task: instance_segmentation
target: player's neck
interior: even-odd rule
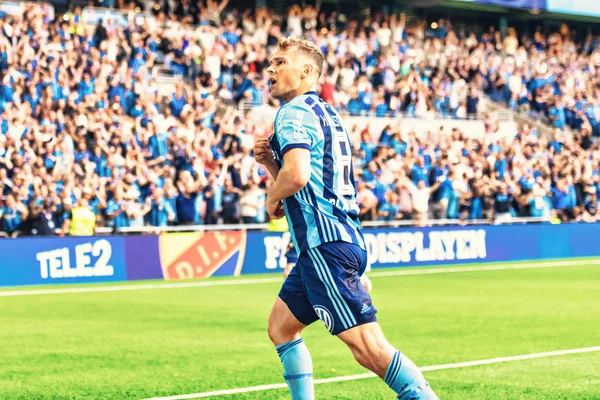
[[[286,104],[288,103],[296,97],[299,96],[303,95],[309,92],[316,92],[316,86],[312,85],[310,86],[302,86],[297,89],[297,90],[290,92],[283,97],[283,99]]]

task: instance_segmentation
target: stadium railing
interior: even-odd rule
[[[549,140],[553,138],[556,131],[556,129],[533,117],[524,113],[512,111],[502,104],[493,101],[487,97],[483,99],[483,103],[486,108],[491,111],[502,115],[507,113],[511,114],[511,118],[520,126],[527,124],[531,127],[537,129],[541,137]]]
[[[160,94],[166,97],[170,96],[174,91],[174,86],[179,83],[184,83],[184,79],[180,75],[174,74],[172,70],[161,65],[156,65],[152,70],[151,75],[155,82],[158,90]]]
[[[357,114],[352,113],[352,114],[345,110],[340,111],[340,115],[344,117],[348,116],[378,118],[392,117],[393,118],[418,119],[453,121],[461,121],[468,120],[483,121],[487,119],[485,113],[469,114],[464,118],[461,118],[450,115],[429,111],[422,115],[405,112],[391,112],[384,116],[379,116],[373,111],[363,111]],[[513,117],[510,111],[504,110],[493,110],[495,119],[501,122],[513,122]]]
[[[137,25],[149,24],[151,28],[155,27],[157,23],[156,19],[151,12],[133,12],[129,10],[94,7],[84,7],[82,10],[82,19],[85,24],[92,25],[96,25],[101,19],[107,28],[119,27],[128,28],[130,20]]]
[[[136,235],[187,232],[207,232],[230,231],[268,231],[268,224],[264,223],[258,223],[254,224],[232,224],[210,225],[185,225],[158,227],[151,226],[114,228],[110,227],[97,227],[95,231],[96,235]],[[425,225],[425,227],[438,226],[462,226],[485,225],[492,225],[496,223],[487,219],[465,220],[463,221],[455,219],[431,219]],[[412,220],[403,220],[401,221],[365,221],[361,223],[361,228],[384,228],[417,227]],[[544,217],[515,217],[510,220],[503,222],[502,225],[536,224],[543,223],[549,223],[551,219]],[[22,232],[18,231],[11,234],[0,231],[0,239],[25,237]],[[55,234],[60,234],[62,230],[57,228]]]
[[[48,2],[44,1],[0,1],[0,11],[13,16],[22,16],[27,8],[37,7],[41,9],[45,14],[46,18],[50,20],[54,20],[55,16],[55,11],[53,5]]]
[[[466,118],[458,118],[454,116],[437,113],[429,111],[422,115],[405,112],[389,112],[383,116],[379,115],[374,111],[362,111],[358,113],[350,113],[345,110],[340,110],[339,112],[342,117],[358,117],[379,118],[418,119],[453,121],[463,121],[468,120],[483,121],[487,119],[485,113],[471,114],[467,115]],[[498,107],[488,110],[494,113],[494,118],[500,122],[513,122],[513,113],[509,110],[503,110]],[[238,105],[238,110],[244,113],[249,111],[256,107],[261,106],[262,104],[246,100],[241,100]]]
[[[155,227],[151,226],[137,227],[127,227],[115,229],[111,228],[97,228],[96,234],[152,234],[161,233],[194,232],[229,231],[268,231],[268,224],[223,224],[221,225],[190,225]],[[431,220],[427,222],[426,226],[430,226],[489,225],[493,224],[493,221],[482,219],[463,221],[452,219],[440,219],[438,220]],[[364,228],[384,228],[415,227],[414,221],[407,220],[405,221],[365,221],[360,224]],[[516,217],[507,222],[502,224],[506,225],[542,223],[549,222],[549,218],[525,217]]]
[[[467,137],[480,140],[484,139],[497,140],[504,138],[513,138],[518,132],[518,124],[512,119],[510,111],[492,111],[490,115],[482,114],[470,116],[464,119],[458,119],[450,116],[438,115],[434,113],[427,113],[423,115],[399,114],[392,116],[378,116],[374,113],[366,113],[356,116],[341,110],[340,114],[354,141],[360,140],[359,133],[367,127],[373,141],[378,143],[380,135],[385,127],[390,126],[395,131],[399,129],[404,140],[408,139],[410,132],[420,137],[429,137],[436,141],[440,135],[449,135],[452,129],[458,129]],[[252,107],[250,102],[243,102],[238,105],[238,111],[244,113],[265,112],[263,107]],[[487,133],[486,122],[488,116],[490,120],[498,122],[497,131],[493,134]],[[270,116],[271,112],[266,112],[263,116]]]

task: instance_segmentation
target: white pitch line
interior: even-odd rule
[[[600,265],[600,260],[571,260],[567,261],[544,262],[534,263],[528,263],[509,265],[505,264],[499,265],[480,266],[448,267],[432,268],[420,270],[410,270],[382,272],[372,272],[367,275],[370,277],[382,277],[404,275],[402,276],[435,274],[469,272],[482,271],[511,270],[525,269],[548,268],[584,265]]]
[[[244,285],[266,283],[271,283],[282,282],[282,278],[260,278],[258,279],[222,280],[197,282],[146,284],[134,285],[124,285],[93,287],[87,287],[56,289],[23,290],[19,291],[0,291],[0,297],[36,295],[79,293],[105,292],[118,291],[149,290],[154,289],[170,289],[212,286],[235,285]]]
[[[0,297],[60,294],[105,292],[185,288],[258,284],[273,283],[278,283],[282,282],[282,277],[275,278],[266,278],[226,280],[210,280],[199,282],[189,282],[123,285],[92,287],[49,289],[23,290],[0,291]],[[470,272],[549,268],[585,265],[600,265],[600,260],[570,260],[568,261],[563,261],[528,263],[523,263],[512,265],[507,264],[482,266],[446,267],[423,269],[407,269],[398,271],[380,272],[370,272],[368,277],[383,277],[440,274]]]
[[[462,368],[500,363],[566,355],[595,352],[600,351],[600,346],[593,347],[554,351],[496,358],[456,363],[428,366],[420,368],[422,372],[450,369]],[[233,389],[215,391],[191,394],[152,398],[146,400],[183,400],[203,398],[254,392],[287,388],[286,383],[280,383]],[[376,377],[375,373],[366,373],[356,375],[344,376],[315,380],[313,384],[323,384],[364,379]]]

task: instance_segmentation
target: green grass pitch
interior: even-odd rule
[[[0,297],[0,399],[140,399],[277,383],[282,383],[280,362],[266,334],[267,316],[281,283],[259,283],[245,285]],[[427,366],[558,350],[600,346],[600,265],[579,264],[565,267],[401,276],[373,277],[374,289],[373,297],[380,321],[388,339],[421,366]],[[600,399],[600,351],[456,369],[426,372],[426,377],[442,400],[572,399],[583,400]],[[315,323],[302,334],[313,356],[315,379],[365,373],[341,342],[330,336],[321,323]],[[377,378],[316,385],[316,399],[393,399],[393,393]],[[289,399],[285,389],[224,396],[228,399]]]

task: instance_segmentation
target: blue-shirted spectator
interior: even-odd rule
[[[236,224],[240,222],[240,212],[239,208],[240,190],[234,186],[231,180],[226,180],[224,188],[222,194],[222,201],[221,216],[224,224]]]
[[[223,34],[224,39],[229,45],[234,46],[239,42],[240,38],[240,32],[236,29],[236,25],[234,23],[230,23]]]
[[[20,227],[22,223],[28,216],[28,208],[23,204],[18,202],[12,194],[6,195],[5,206],[0,207],[0,220],[3,231],[9,234],[15,233]]]
[[[566,119],[564,106],[558,96],[550,108],[549,113],[549,118],[552,122],[555,128],[562,130],[566,128]]]
[[[179,118],[184,107],[187,101],[182,89],[180,85],[177,85],[175,89],[175,93],[173,93],[169,102],[171,111],[174,117]]]
[[[479,96],[477,88],[473,87],[471,87],[469,91],[469,95],[467,96],[466,107],[466,111],[467,115],[474,115],[478,114]]]
[[[95,166],[95,172],[98,176],[103,177],[109,177],[111,174],[111,170],[108,164],[108,160],[106,155],[102,149],[98,146],[96,146],[93,151],[92,157],[91,155],[90,160]]]
[[[153,192],[152,196],[148,198],[146,202],[148,209],[146,216],[147,221],[150,226],[159,227],[165,227],[171,222],[175,220],[176,216],[175,211],[172,209],[170,204],[164,195],[164,190],[160,188],[156,188]]]
[[[557,210],[561,210],[566,208],[566,199],[567,193],[566,193],[562,190],[555,187],[551,189],[552,195],[552,200],[553,208]]]
[[[227,167],[224,164],[222,170],[218,177],[214,173],[209,176],[207,180],[207,183],[203,190],[203,196],[205,204],[205,224],[210,225],[218,224],[222,205],[222,198],[225,175],[224,173]]]
[[[494,196],[495,223],[504,223],[512,221],[512,215],[514,211],[513,206],[514,196],[509,192],[509,188],[506,184],[502,183]]]
[[[79,98],[82,99],[94,93],[95,83],[95,79],[91,77],[92,76],[88,73],[84,73],[83,80],[79,83],[78,88]]]
[[[531,193],[528,199],[528,203],[530,210],[530,215],[533,217],[544,217],[549,218],[551,214],[551,204],[548,197],[546,196],[546,192],[539,184],[535,184]]]
[[[380,221],[393,221],[401,217],[399,199],[399,195],[392,191],[390,191],[385,194],[385,201],[380,204],[377,215]]]
[[[130,60],[129,67],[130,67],[132,71],[132,75],[138,74],[141,68],[145,66],[146,65],[146,61],[144,58],[144,52],[143,50],[141,51],[137,51],[135,54],[134,58]]]
[[[387,125],[382,131],[379,138],[379,143],[380,145],[389,146],[392,138],[392,129],[390,125]]]
[[[150,136],[148,140],[148,147],[149,159],[151,160],[150,165],[155,165],[163,163],[168,161],[169,150],[167,142],[168,141],[168,137],[166,133],[160,133],[156,132],[156,126],[151,123],[149,127]]]
[[[425,161],[423,157],[419,157],[417,163],[412,167],[411,172],[411,179],[414,185],[417,186],[419,181],[424,181],[427,187],[429,184],[429,173],[430,167],[425,166]]]
[[[500,152],[498,155],[496,160],[494,164],[494,170],[498,179],[503,181],[506,176],[508,169],[508,161],[506,158],[504,153]]]
[[[599,209],[600,204],[598,201],[598,196],[595,187],[589,186],[585,189],[586,197],[584,207],[584,214],[582,220],[586,222],[596,222],[600,220],[600,216]]]
[[[130,216],[128,215],[127,208],[127,203],[123,197],[123,192],[121,188],[116,190],[112,199],[108,201],[106,212],[107,217],[109,222],[108,225],[113,227],[117,229],[130,226],[129,221]]]
[[[201,177],[195,182],[190,172],[184,171],[180,176],[178,187],[178,191],[179,193],[175,199],[176,212],[178,224],[185,225],[196,225],[201,223],[201,211],[203,196],[201,185],[202,181]]]

